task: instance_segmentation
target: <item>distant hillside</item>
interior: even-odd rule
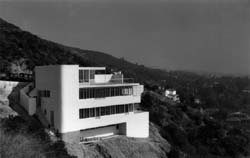
[[[74,48],[66,46],[40,38],[37,36],[21,29],[15,25],[11,24],[0,18],[0,72],[11,72],[12,67],[20,65],[25,61],[24,69],[31,70],[37,65],[60,64],[78,64],[82,66],[105,66],[117,70],[121,70],[126,75],[130,77],[136,78],[140,81],[151,81],[160,80],[166,77],[166,73],[158,69],[153,69],[145,67],[141,65],[131,63],[123,59],[124,58],[119,59],[110,55],[100,52],[87,50],[83,50],[78,48]]]

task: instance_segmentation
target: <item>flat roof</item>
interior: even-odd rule
[[[79,87],[82,88],[98,87],[113,87],[128,86],[132,86],[141,85],[138,83],[99,83],[93,84],[79,83]]]
[[[104,67],[79,67],[79,70],[106,70],[106,68]]]
[[[55,65],[45,65],[35,66],[38,67],[56,67],[71,66],[78,66],[80,70],[106,70],[106,68],[104,67],[80,67],[79,65],[75,64],[64,64],[58,65],[59,64]]]

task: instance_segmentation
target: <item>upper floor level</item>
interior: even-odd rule
[[[35,86],[38,92],[39,91],[49,90],[51,95],[50,98],[56,97],[54,98],[57,100],[61,99],[70,100],[66,98],[82,99],[105,98],[119,96],[140,96],[143,91],[143,86],[138,83],[134,83],[132,79],[126,79],[121,72],[112,72],[108,71],[105,67],[80,67],[77,65],[49,65],[47,66],[40,66],[36,67],[35,72]]]
[[[101,85],[120,84],[132,83],[135,81],[131,78],[124,78],[124,76],[121,71],[109,73],[107,73],[107,71],[105,67],[79,67],[79,80],[80,86],[93,85],[97,85],[95,86]]]

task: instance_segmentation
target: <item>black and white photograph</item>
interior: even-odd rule
[[[250,158],[250,0],[0,0],[0,158]]]

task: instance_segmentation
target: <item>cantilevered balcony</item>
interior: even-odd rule
[[[89,79],[80,81],[80,85],[104,85],[117,84],[134,83],[134,79],[132,78],[125,78],[124,79],[123,74],[95,74],[93,78],[94,79]]]

